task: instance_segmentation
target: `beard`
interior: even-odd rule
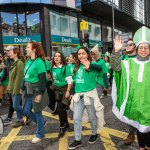
[[[126,49],[127,54],[130,54],[134,52],[136,50],[134,48],[128,51]]]

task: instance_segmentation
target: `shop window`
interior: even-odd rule
[[[18,7],[17,11],[18,9],[18,24],[19,32],[19,36],[26,36],[26,28],[25,15],[25,11],[24,7]]]
[[[60,17],[59,13],[55,11],[51,11],[50,14],[50,18],[51,30],[51,34],[54,35],[61,35],[60,28]]]
[[[63,15],[61,12],[60,17],[60,24],[61,32],[62,36],[70,36],[70,32],[69,21],[69,16],[67,15]]]
[[[28,10],[27,10],[26,14],[27,18],[27,35],[31,35],[40,34],[40,21],[39,12],[31,10],[32,11]]]
[[[5,7],[2,8],[1,17],[2,33],[3,36],[17,36],[18,34],[17,24],[17,20],[16,9],[11,7],[10,8],[10,9],[7,8],[6,10]],[[9,11],[10,10],[12,11]]]

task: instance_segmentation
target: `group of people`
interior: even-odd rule
[[[82,119],[83,121],[85,116],[91,124],[92,133],[87,143],[93,144],[98,138],[98,132],[102,130],[105,123],[104,116],[104,107],[101,103],[100,99],[104,91],[107,93],[110,85],[112,85],[113,113],[122,121],[129,124],[129,133],[125,143],[130,145],[135,139],[135,134],[137,131],[137,134],[140,150],[144,150],[145,148],[150,149],[150,116],[149,118],[150,104],[148,99],[149,93],[147,90],[150,85],[148,79],[150,63],[149,59],[150,53],[150,37],[146,34],[150,34],[150,29],[143,27],[135,33],[134,38],[127,41],[126,50],[126,54],[120,57],[120,51],[123,46],[123,42],[120,36],[116,36],[114,40],[114,51],[113,49],[110,59],[107,54],[103,60],[101,54],[97,45],[89,51],[89,49],[85,47],[78,47],[77,53],[71,53],[69,59],[69,64],[67,63],[64,55],[61,51],[56,52],[50,62],[46,60],[43,50],[40,44],[35,42],[29,42],[26,47],[26,53],[27,59],[24,59],[20,51],[13,46],[8,46],[6,49],[7,56],[11,59],[7,64],[7,68],[5,63],[1,61],[1,68],[0,79],[1,83],[0,88],[0,102],[3,98],[4,90],[7,90],[11,97],[9,112],[7,117],[4,121],[4,124],[9,124],[11,121],[14,109],[16,110],[17,116],[17,122],[12,126],[15,128],[24,125],[23,114],[27,117],[26,124],[30,119],[37,124],[35,137],[32,139],[32,143],[37,143],[41,141],[45,134],[44,132],[44,128],[47,123],[42,114],[42,110],[47,106],[55,113],[57,113],[59,117],[60,127],[58,135],[58,138],[62,138],[70,127],[67,115],[67,110],[70,109],[73,111],[73,115],[75,139],[68,147],[68,149],[75,149],[82,145],[81,137],[82,125]],[[112,75],[111,71],[113,68],[113,85],[112,82]]]

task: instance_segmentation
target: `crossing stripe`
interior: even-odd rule
[[[100,134],[100,138],[103,143],[103,145],[105,148],[105,150],[117,150],[116,146],[115,145],[110,136],[111,135],[124,139],[127,137],[127,133],[113,129],[105,127],[104,128]],[[27,135],[17,136],[17,135],[20,131],[22,127],[18,127],[20,128],[12,128],[12,129],[9,134],[5,137],[3,137],[0,141],[0,150],[5,150],[9,149],[10,144],[15,141],[21,141],[32,140],[33,137],[35,137],[35,135]],[[74,131],[70,132],[66,132],[64,137],[59,140],[59,150],[64,150],[68,149],[68,137],[74,137]],[[88,129],[81,132],[83,136],[87,135],[91,135],[91,130],[87,130],[90,129],[91,128],[90,125],[90,123],[82,123],[82,126],[87,128]],[[45,134],[45,138],[48,139],[58,138],[58,132],[56,133],[51,133]],[[44,112],[42,112],[44,116],[54,119],[59,120],[58,116],[53,116],[51,113],[43,111]],[[73,124],[73,119],[72,121],[69,117],[68,121]],[[135,141],[137,142],[137,137]]]

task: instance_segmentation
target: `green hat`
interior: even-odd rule
[[[78,45],[75,47],[79,50],[81,47],[82,46]]]
[[[134,35],[133,40],[136,45],[136,48],[139,44],[143,43],[147,43],[150,44],[150,29],[144,26],[142,27],[136,31],[136,33]]]
[[[109,56],[110,58],[110,53],[107,51],[105,54],[105,56]]]

